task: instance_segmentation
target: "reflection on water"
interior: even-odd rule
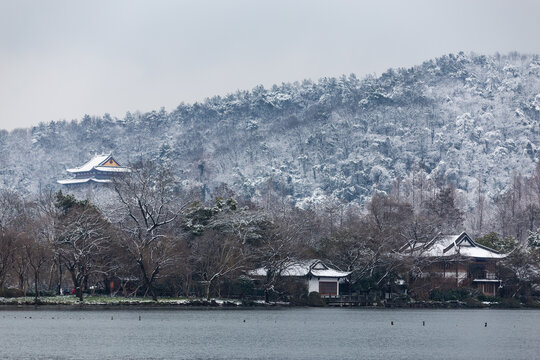
[[[372,310],[350,309],[281,309],[275,310],[81,310],[74,311],[46,310],[0,310],[0,357],[6,359],[209,359],[455,359],[532,359],[540,357],[540,311],[530,310]]]

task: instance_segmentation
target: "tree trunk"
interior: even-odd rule
[[[47,285],[47,289],[49,290],[53,289],[53,279],[56,268],[56,261],[53,261],[51,265],[49,271],[49,273]],[[56,283],[54,287],[55,288],[56,288]],[[59,289],[57,289],[55,290],[59,291]]]
[[[35,304],[38,304],[39,296],[39,285],[38,287],[39,281],[39,272],[36,270],[35,269],[34,278],[35,298]]]
[[[60,259],[58,259],[58,269],[59,273],[57,289],[57,292],[59,295],[62,284],[62,267]]]
[[[19,285],[19,289],[23,290],[24,288],[24,280],[25,280],[23,275],[21,274],[19,274],[18,277]]]
[[[264,289],[264,291],[265,303],[269,303],[269,296],[270,298],[269,289],[269,285],[271,280],[270,275],[270,271],[267,271],[265,284]]]
[[[19,274],[19,287],[23,292],[25,298],[27,294],[26,283],[26,278],[23,274]]]
[[[208,281],[205,285],[205,292],[207,301],[210,301],[210,281]]]
[[[83,302],[83,294],[81,286],[81,282],[77,276],[76,275],[75,270],[69,269],[71,274],[73,283],[75,290],[75,294],[77,298],[78,298],[80,302]]]
[[[141,270],[143,277],[143,279],[147,288],[147,291],[149,291],[152,297],[152,300],[156,302],[158,301],[157,296],[157,295],[154,288],[153,288],[151,279],[148,278],[146,271],[146,269],[142,261],[137,261]]]

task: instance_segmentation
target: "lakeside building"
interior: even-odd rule
[[[95,155],[90,161],[79,167],[69,169],[65,170],[72,175],[72,178],[59,180],[57,182],[62,185],[70,186],[74,186],[88,184],[104,184],[112,182],[113,177],[128,173],[131,171],[128,167],[121,166],[119,162],[114,159],[111,154],[104,154],[100,155]]]
[[[415,282],[430,282],[430,288],[446,288],[469,287],[476,288],[485,295],[496,296],[498,288],[502,286],[502,281],[497,276],[497,262],[507,256],[491,248],[478,244],[464,232],[458,235],[445,235],[439,234],[427,242],[412,242],[402,247],[399,252],[423,259],[425,263],[420,278]]]
[[[308,289],[308,293],[317,292],[323,297],[335,297],[340,295],[339,290],[339,284],[344,282],[351,272],[345,272],[331,268],[323,263],[321,260],[313,259],[309,260],[302,260],[292,261],[284,266],[281,270],[279,276],[296,278],[304,280]],[[265,278],[268,274],[267,268],[259,268],[254,270],[248,271],[248,275],[258,278]]]

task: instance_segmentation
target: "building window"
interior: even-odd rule
[[[337,282],[319,282],[319,293],[322,295],[337,295]]]

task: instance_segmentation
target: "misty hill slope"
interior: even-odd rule
[[[420,169],[434,178],[446,179],[464,191],[474,192],[479,178],[487,191],[493,195],[506,187],[513,173],[529,174],[539,156],[540,86],[540,57],[514,53],[507,56],[481,56],[460,54],[440,57],[409,69],[389,70],[379,77],[369,76],[360,80],[353,75],[274,86],[270,89],[260,87],[221,97],[210,98],[201,103],[181,104],[172,112],[129,113],[122,119],[86,116],[80,121],[60,121],[40,125],[31,129],[0,132],[0,187],[17,188],[32,192],[45,187],[56,187],[55,180],[66,176],[65,168],[81,165],[94,153],[112,152],[124,164],[145,156],[168,162],[187,184],[199,186],[204,194],[223,182],[240,195],[256,199],[270,189],[283,193],[299,205],[316,197],[332,196],[348,201],[362,201],[375,189],[388,190],[394,178]]]

